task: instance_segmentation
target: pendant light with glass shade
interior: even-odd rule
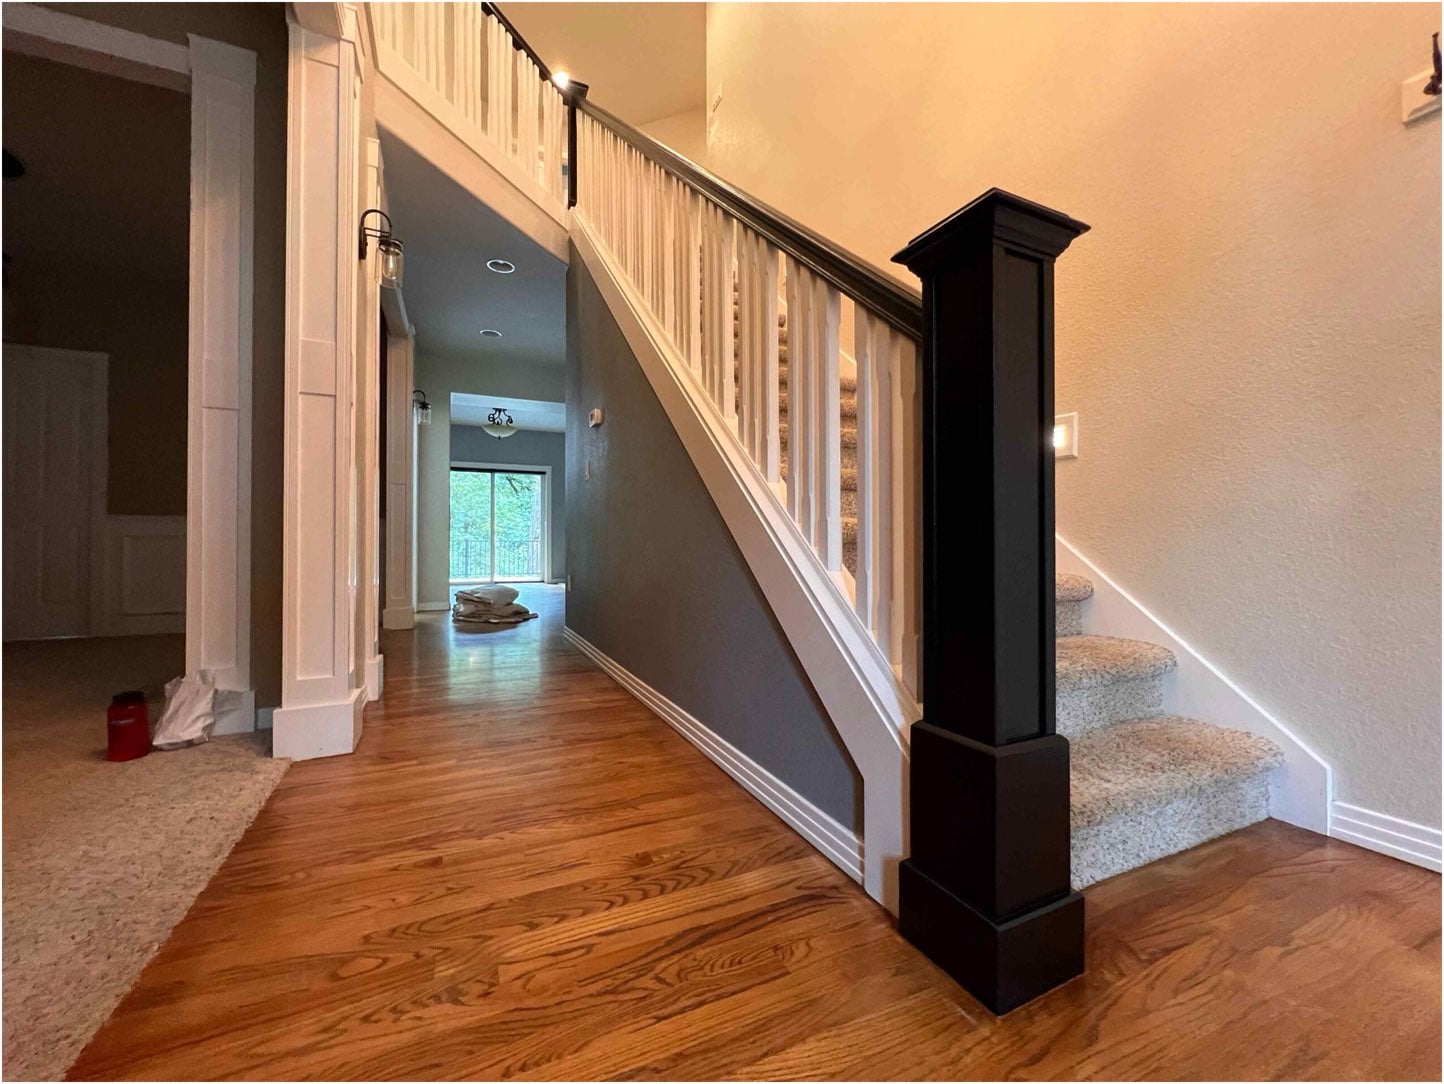
[[[512,416],[506,408],[496,407],[490,411],[487,422],[481,426],[482,430],[500,440],[513,435],[517,430]]]

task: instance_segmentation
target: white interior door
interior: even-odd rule
[[[18,640],[93,634],[99,584],[92,584],[98,551],[96,528],[105,513],[107,355],[9,344],[3,345],[4,492],[3,563],[4,586],[3,639]]]

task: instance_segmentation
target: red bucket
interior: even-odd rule
[[[148,707],[144,694],[139,691],[127,691],[115,695],[107,711],[108,752],[107,759],[111,761],[127,761],[147,755],[151,749],[151,735],[148,716]]]

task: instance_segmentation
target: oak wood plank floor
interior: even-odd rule
[[[432,616],[411,633],[385,634],[386,700],[367,709],[366,734],[355,756],[294,765],[240,844],[71,1071],[72,1078],[258,1078],[789,1079],[1350,1078],[1440,1079],[1440,887],[1437,875],[1271,821],[1088,890],[1088,975],[998,1021],[898,937],[887,915],[826,861],[561,638],[561,594],[537,587],[523,596],[544,617],[512,631],[467,634]]]

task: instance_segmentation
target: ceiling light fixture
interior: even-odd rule
[[[483,431],[499,439],[503,439],[512,435],[517,431],[512,415],[506,408],[496,407],[491,410],[488,416],[488,421],[481,427]]]
[[[398,289],[402,284],[404,268],[403,243],[392,235],[391,218],[383,211],[374,208],[365,210],[361,217],[359,236],[359,259],[365,261],[367,257],[369,236],[377,239],[377,249],[381,259],[380,267],[382,284]],[[366,220],[370,215],[376,215],[385,221],[385,227],[367,227]]]
[[[499,274],[512,274],[516,269],[516,265],[509,261],[502,259],[489,259],[486,264],[487,268],[492,271]]]
[[[501,338],[502,334],[499,330],[488,328],[480,330],[480,335],[484,337],[495,338]]]

